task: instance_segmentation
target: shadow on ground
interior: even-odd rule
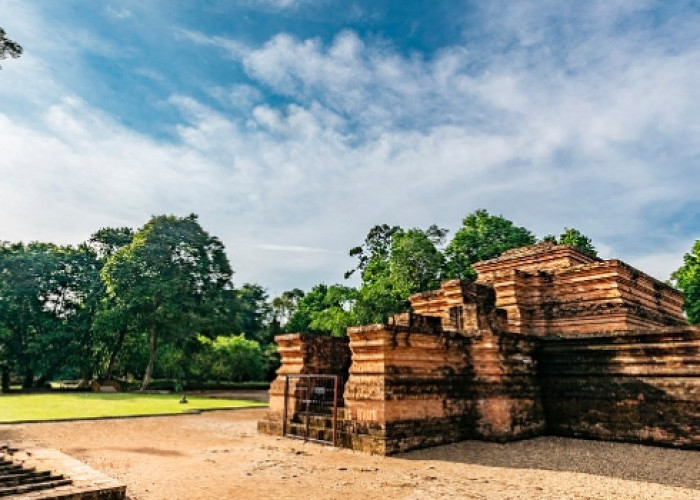
[[[475,441],[465,441],[448,445],[405,453],[394,457],[407,460],[433,460],[447,462],[474,464],[492,467],[576,472],[634,481],[650,482],[666,485],[700,490],[700,452],[631,444],[552,437],[543,437],[503,444]]]

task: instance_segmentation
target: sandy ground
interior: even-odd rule
[[[0,441],[7,439],[31,440],[67,453],[126,483],[131,499],[376,499],[435,499],[439,498],[494,499],[700,499],[700,452],[547,437],[501,445],[471,441],[386,458],[310,443],[261,435],[256,432],[256,423],[266,409],[245,409],[182,416],[0,426]]]

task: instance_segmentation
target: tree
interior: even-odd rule
[[[100,229],[91,235],[88,244],[95,252],[100,259],[106,259],[119,249],[131,243],[134,237],[134,231],[128,227],[113,228],[107,227]]]
[[[442,277],[445,260],[442,254],[437,248],[443,241],[446,231],[432,226],[425,231],[416,228],[395,233],[392,239],[391,252],[389,259],[389,276],[393,286],[399,295],[407,297],[414,293],[438,288]]]
[[[383,269],[376,269],[382,267],[389,255],[392,238],[395,233],[403,230],[398,226],[390,226],[383,224],[381,225],[376,225],[368,232],[363,245],[352,248],[349,252],[350,257],[358,257],[358,264],[355,268],[346,272],[344,277],[347,279],[357,271],[361,271],[361,276],[364,282],[366,272],[373,273],[381,273]]]
[[[6,33],[3,28],[0,27],[0,60],[6,59],[8,55],[13,58],[18,58],[22,54],[23,50],[22,46],[16,42],[11,40],[6,37]]]
[[[299,301],[297,309],[288,322],[285,329],[289,332],[305,332],[329,334],[335,336],[343,336],[347,327],[355,324],[353,308],[358,296],[357,291],[353,288],[337,285],[328,286],[324,284],[320,284],[313,287],[311,291]]]
[[[197,216],[193,214],[187,217],[163,216],[154,217],[136,233],[131,243],[121,248],[108,258],[101,274],[107,288],[107,307],[126,318],[127,329],[136,332],[142,332],[148,334],[149,357],[143,379],[142,389],[147,389],[150,384],[159,344],[163,340],[174,342],[195,336],[211,320],[210,315],[215,314],[217,301],[223,291],[231,288],[232,271],[221,242],[204,231],[197,221]]]
[[[102,352],[106,365],[106,371],[98,374],[111,380],[117,362],[117,358],[123,348],[128,329],[127,317],[124,306],[120,302],[118,297],[105,298],[103,292],[101,300],[96,309],[93,324],[93,334],[102,347]],[[113,228],[107,227],[100,229],[91,235],[86,245],[92,250],[99,260],[100,268],[105,264],[108,258],[121,248],[126,246],[133,241],[134,231],[128,227]]]
[[[299,302],[303,299],[305,295],[303,291],[295,287],[294,289],[283,292],[279,297],[275,297],[270,304],[274,323],[275,322],[281,327],[285,326],[298,308]]]
[[[235,291],[234,320],[234,331],[237,333],[243,333],[249,339],[255,340],[263,344],[269,343],[271,339],[266,323],[270,315],[270,306],[267,293],[264,288],[256,284],[247,283]]]
[[[684,264],[671,275],[671,283],[684,292],[685,299],[685,309],[688,320],[691,324],[700,324],[700,240],[696,240],[693,247],[690,252],[684,255]]]
[[[425,230],[414,228],[407,231],[397,226],[389,226],[385,224],[374,226],[369,232],[363,245],[353,248],[350,252],[350,256],[359,257],[356,268],[346,273],[346,278],[360,270],[362,282],[355,305],[353,320],[361,324],[381,322],[389,315],[409,310],[408,295],[438,287],[443,276],[444,266],[444,257],[437,247],[443,243],[447,231],[434,225]]]
[[[496,258],[507,250],[534,244],[536,239],[531,232],[523,227],[515,226],[511,221],[500,216],[492,216],[484,209],[476,211],[463,219],[463,225],[445,249],[445,255],[447,259],[446,274],[448,278],[456,278],[474,281],[477,276],[472,266],[475,262]]]
[[[14,244],[4,243],[0,248],[0,341],[2,354],[6,367],[14,366],[22,371],[24,388],[32,387],[35,382],[40,385],[48,381],[59,371],[77,376],[91,371],[95,345],[91,329],[93,316],[101,291],[98,275],[99,266],[93,253],[86,247],[60,247],[46,243]]]
[[[546,235],[541,241],[548,241],[557,244],[567,245],[575,247],[584,252],[594,257],[597,257],[597,251],[594,246],[591,239],[576,229],[572,228],[565,228],[564,230],[558,238],[553,235]]]
[[[249,381],[259,381],[263,379],[265,369],[262,349],[257,341],[247,339],[242,335],[216,337],[211,344],[213,355],[211,367],[213,378],[236,382]]]
[[[93,250],[84,243],[75,248],[65,247],[62,252],[63,262],[59,276],[69,315],[65,316],[66,327],[75,346],[70,361],[57,364],[55,369],[60,369],[63,374],[69,374],[68,370],[72,370],[70,378],[80,377],[87,381],[97,373],[103,363],[108,347],[94,327],[95,318],[105,291],[100,275],[102,264]],[[43,374],[46,379],[53,377],[53,371]],[[64,304],[64,316],[66,308]]]

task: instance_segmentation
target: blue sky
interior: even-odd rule
[[[667,279],[700,233],[700,3],[633,0],[575,1],[433,1],[239,0],[63,1],[0,0],[0,26],[26,49],[21,59],[3,61],[0,73],[0,239],[79,243],[101,226],[141,226],[153,213],[199,214],[203,227],[225,242],[239,283],[258,282],[275,294],[289,288],[339,282],[353,263],[346,253],[378,222],[423,228],[435,222],[455,233],[465,215],[483,207],[543,236],[573,226],[591,236],[604,258],[620,258],[661,279]]]

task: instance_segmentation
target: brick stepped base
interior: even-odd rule
[[[333,438],[332,422],[332,418],[328,417],[314,416],[310,417],[307,436],[307,426],[304,418],[298,415],[291,419],[288,419],[286,431],[288,437],[292,437],[305,438],[313,440],[332,442]],[[258,422],[257,426],[259,431],[267,434],[278,435],[282,435],[282,422],[278,420],[266,419]],[[341,423],[339,419],[337,437],[340,442],[343,438],[340,428]]]
[[[0,497],[4,497],[53,488],[70,485],[72,481],[66,478],[61,474],[55,474],[47,470],[43,471],[39,471],[34,467],[26,467],[13,461],[11,457],[18,450],[7,445],[0,445]]]
[[[80,462],[57,451],[38,447],[30,443],[24,443],[0,444],[0,498],[6,499],[59,500],[126,500],[126,486]]]

